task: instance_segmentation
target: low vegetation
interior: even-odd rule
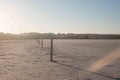
[[[26,33],[17,34],[5,33],[0,32],[0,40],[9,39],[40,39],[41,38],[48,39],[52,36],[56,39],[120,39],[120,34],[81,34],[67,33],[68,34],[62,33],[55,34],[53,33],[38,33],[34,32]]]

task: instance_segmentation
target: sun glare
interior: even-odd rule
[[[14,31],[15,27],[16,21],[16,16],[15,9],[13,8],[10,7],[12,6],[0,5],[0,32],[11,33],[15,33],[15,29]]]

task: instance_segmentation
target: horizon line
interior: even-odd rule
[[[120,34],[114,33],[79,33],[69,32],[65,33],[67,32],[57,32],[59,33],[51,32],[36,32],[32,31],[34,32],[23,32],[19,33],[7,32],[0,32],[0,33],[9,34],[16,34],[16,35],[28,33],[34,33],[47,34],[51,34],[49,33],[56,34],[89,34],[87,35],[91,34],[102,35],[120,35]]]

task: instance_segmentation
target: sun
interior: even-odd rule
[[[0,4],[0,32],[9,33],[13,33],[18,31],[15,31],[16,23],[17,23],[16,18],[16,13],[15,9],[5,5],[3,5],[1,6]]]

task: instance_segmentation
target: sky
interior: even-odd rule
[[[50,33],[87,33],[106,34],[120,34],[120,0],[0,0],[0,32],[11,33],[15,33],[17,34],[27,32],[31,32]]]

